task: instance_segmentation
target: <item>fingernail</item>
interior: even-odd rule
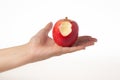
[[[85,50],[85,47],[82,49]]]
[[[97,39],[95,38],[93,38],[96,43],[97,41]]]

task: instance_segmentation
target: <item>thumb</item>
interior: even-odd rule
[[[45,27],[38,32],[35,36],[41,36],[41,33],[43,36],[43,34],[47,35],[51,29],[53,24],[51,23],[53,22],[49,22]]]
[[[51,29],[52,29],[52,24],[53,26],[52,22],[49,22],[43,29],[46,34],[48,34]]]

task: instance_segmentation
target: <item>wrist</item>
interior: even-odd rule
[[[28,43],[23,45],[22,46],[22,50],[20,51],[25,51],[23,53],[25,54],[24,57],[25,60],[24,61],[25,63],[23,64],[25,64],[32,63],[38,61],[36,59],[35,52],[36,50],[31,46],[34,46],[30,43]]]

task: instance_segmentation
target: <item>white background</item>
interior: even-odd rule
[[[4,48],[23,44],[29,41],[30,38],[42,28],[49,22],[51,21],[54,23],[59,19],[63,18],[67,16],[71,19],[75,20],[79,25],[80,36],[85,35],[90,35],[97,38],[98,42],[93,46],[86,48],[86,50],[78,51],[71,54],[68,54],[57,57],[51,58],[47,60],[34,63],[23,66],[12,70],[1,73],[0,74],[0,80],[120,80],[120,46],[119,48],[120,42],[120,9],[120,4],[119,0],[58,0],[6,0],[0,0],[0,48]],[[49,34],[51,37],[51,32]]]

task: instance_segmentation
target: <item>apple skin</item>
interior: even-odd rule
[[[53,33],[53,38],[56,44],[60,45],[58,46],[68,47],[72,46],[76,41],[78,37],[78,31],[79,33],[78,29],[79,31],[78,25],[75,21],[71,20],[66,18],[67,19],[61,19],[56,22],[53,28],[52,35]],[[59,28],[62,23],[66,21],[68,21],[71,25],[71,30],[72,30],[67,36],[63,36],[61,33]]]

